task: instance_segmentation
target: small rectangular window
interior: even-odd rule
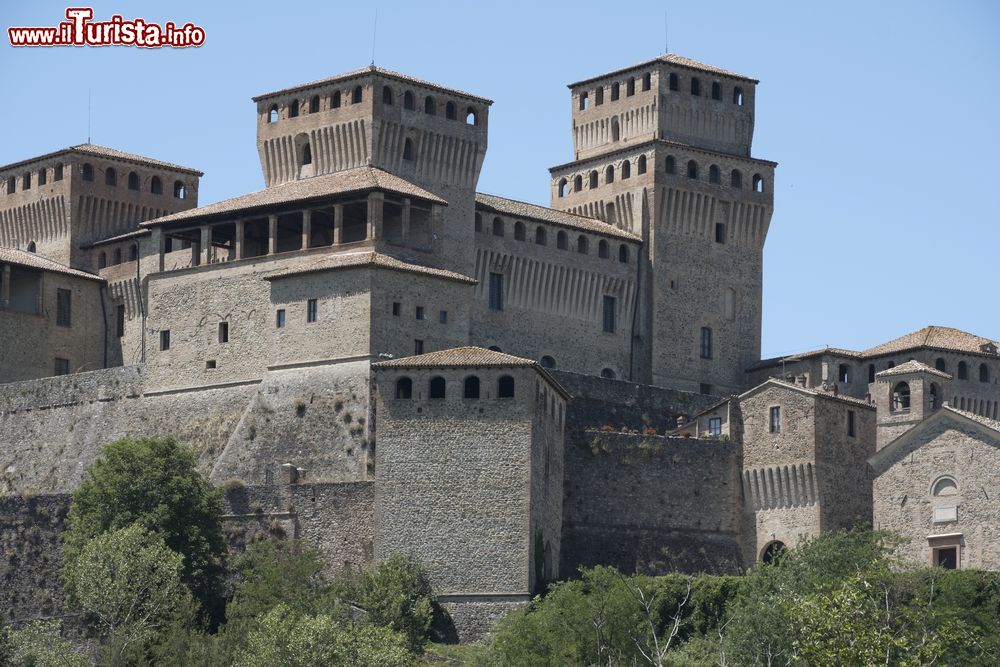
[[[708,327],[702,327],[700,337],[700,357],[703,359],[712,359],[712,330]]]
[[[69,360],[61,358],[55,358],[54,373],[56,375],[66,375],[70,373],[69,366]]]
[[[712,395],[713,391],[713,385],[703,383],[699,385],[699,393],[703,395]]]
[[[393,302],[392,307],[392,315],[398,317],[401,313],[401,302]]]
[[[448,320],[448,312],[445,310],[441,310],[439,313],[439,322],[442,324],[446,324]]]
[[[725,223],[716,223],[715,228],[715,241],[718,243],[725,243],[726,237],[726,227]]]
[[[721,417],[713,417],[709,419],[709,435],[712,436],[717,437],[721,435]]]
[[[286,311],[283,309],[278,309],[276,312],[276,328],[284,328],[286,320]]]
[[[318,303],[317,299],[309,299],[307,302],[307,322],[312,323],[316,322],[318,319]]]
[[[160,351],[166,351],[170,349],[170,330],[160,330]]]
[[[772,433],[779,433],[781,426],[781,411],[780,406],[774,406],[770,408],[769,427],[769,431]]]
[[[423,354],[424,350],[424,341],[420,339],[414,339],[414,354],[416,355]]]
[[[616,328],[616,298],[611,296],[603,296],[603,331],[609,333],[614,333]]]
[[[425,320],[425,314],[424,307],[418,305],[415,310],[415,316],[417,320]]]
[[[57,320],[56,325],[64,327],[71,327],[71,291],[64,289],[57,289]]]
[[[856,437],[855,412],[852,410],[848,410],[847,415],[847,433],[849,437]]]
[[[218,328],[218,339],[219,343],[228,343],[229,339],[229,326],[228,322],[224,321],[219,323]]]
[[[504,310],[503,278],[503,274],[490,272],[489,277],[489,308],[493,310]]]
[[[206,369],[208,370],[217,368],[217,365],[216,360],[209,360],[207,361],[206,362]]]
[[[123,338],[125,331],[125,305],[118,305],[116,308],[116,336],[119,338]]]

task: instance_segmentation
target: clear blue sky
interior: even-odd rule
[[[98,1],[94,6],[98,20],[115,13],[160,22],[193,22],[206,28],[207,43],[199,49],[75,48],[11,49],[5,37],[8,25],[54,25],[63,17],[65,2],[0,0],[4,32],[0,54],[0,94],[5,112],[0,130],[0,165],[87,140],[87,90],[92,91],[92,141],[204,170],[199,201],[206,203],[263,187],[255,145],[255,109],[250,96],[364,66],[371,60],[374,7],[379,10],[375,58],[379,65],[492,98],[490,145],[479,190],[548,205],[548,167],[572,159],[568,83],[653,57],[664,50],[664,9],[669,11],[669,50],[758,78],[754,156],[777,161],[774,216],[765,252],[763,355],[768,356],[828,345],[860,349],[930,324],[952,326],[1000,339],[997,272],[1000,175],[1000,3],[992,1],[890,2],[717,1],[653,2],[322,2]]]

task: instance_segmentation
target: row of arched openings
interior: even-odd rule
[[[104,172],[104,181],[107,186],[116,187],[118,183],[118,172],[112,167],[107,167]],[[95,181],[95,169],[90,163],[84,163],[81,167],[81,177],[83,181],[91,182]],[[173,187],[173,197],[185,200],[187,188],[183,181],[175,180]],[[127,186],[129,190],[140,191],[140,176],[134,171],[127,175]],[[163,192],[163,182],[159,176],[153,176],[150,181],[150,193],[160,196]]]
[[[494,217],[491,228],[492,235],[498,237],[506,237],[506,226],[504,220],[499,217]],[[513,232],[514,241],[527,241],[527,226],[521,221],[515,221]],[[590,240],[586,235],[580,234],[577,238],[575,246],[578,254],[590,254]],[[534,239],[535,244],[544,246],[548,245],[548,230],[540,225],[535,228]],[[569,234],[564,230],[559,230],[556,234],[556,248],[560,250],[569,250]],[[602,239],[598,241],[597,250],[598,258],[609,259],[611,255],[611,247],[607,240]],[[628,263],[630,254],[628,246],[624,243],[619,245],[618,252],[618,258],[621,263]],[[482,233],[482,215],[476,213],[476,232]]]
[[[712,100],[723,101],[723,88],[720,81],[712,81],[709,94]],[[734,86],[729,97],[734,105],[743,106],[744,102],[744,94],[741,86]],[[689,83],[689,93],[694,96],[702,96],[702,80],[697,77],[691,77]],[[680,90],[680,76],[676,73],[670,73],[668,77],[668,89],[675,92]],[[610,101],[617,101],[621,95],[621,82],[613,82],[610,86]],[[625,93],[626,97],[634,95],[636,91],[636,77],[631,77],[625,81]],[[579,96],[579,110],[585,110],[590,108],[589,91],[584,91]],[[595,89],[594,105],[598,106],[604,103],[604,86],[600,86]],[[645,73],[642,77],[641,81],[642,91],[649,91],[651,87],[651,73]]]
[[[423,112],[429,115],[438,115],[440,109],[437,101],[432,95],[426,95],[423,101]],[[449,101],[444,104],[444,115],[447,120],[459,120],[459,109],[455,102]],[[406,90],[403,96],[403,109],[417,111],[416,97],[412,91]],[[390,86],[384,84],[381,95],[383,104],[389,106],[395,104],[395,94]],[[464,119],[467,125],[478,125],[478,114],[475,108],[468,106],[465,111]],[[361,85],[356,85],[350,93],[350,99],[351,105],[361,103],[363,99],[363,89]],[[288,118],[299,117],[301,109],[299,100],[295,99],[288,104]],[[338,90],[333,92],[330,97],[329,104],[331,110],[342,106],[342,92]],[[315,95],[310,98],[308,105],[308,113],[319,113],[321,100],[320,95]],[[280,119],[280,112],[278,104],[272,104],[268,113],[268,122],[274,124]]]
[[[731,188],[738,189],[743,189],[743,173],[738,169],[734,169],[730,172],[728,181]],[[700,180],[700,166],[695,160],[689,160],[686,165],[686,176],[693,180]],[[632,172],[631,160],[626,159],[620,165],[617,170],[618,179],[625,180],[631,178]],[[721,170],[718,165],[711,164],[708,171],[708,183],[722,185]],[[559,198],[566,197],[569,193],[570,181],[566,178],[562,178],[558,181],[557,188]],[[674,175],[678,173],[677,163],[673,156],[667,156],[664,166],[666,174]],[[604,184],[614,183],[616,179],[616,169],[614,164],[607,166],[604,170]],[[751,181],[753,191],[762,193],[764,188],[764,178],[758,173],[754,173]],[[596,189],[599,185],[599,170],[591,170],[587,176],[588,189]],[[584,188],[584,177],[581,173],[573,177],[572,184],[573,192],[581,192]],[[636,174],[645,174],[647,170],[647,160],[645,155],[636,158]]]
[[[691,77],[689,83],[689,91],[692,96],[702,96],[702,81],[697,77]],[[713,81],[711,85],[710,98],[716,101],[723,101],[723,95],[722,84],[718,81]],[[731,102],[739,106],[743,106],[744,102],[744,95],[741,86],[734,86],[731,95]],[[680,77],[675,73],[670,73],[668,80],[668,89],[676,92],[680,90]]]
[[[463,380],[462,387],[462,398],[467,399],[481,399],[482,382],[478,376],[470,375]],[[447,383],[444,377],[434,376],[428,382],[428,399],[443,399],[447,397]],[[508,375],[503,375],[497,379],[496,396],[501,399],[514,397],[515,385],[514,378]],[[396,380],[395,398],[404,400],[413,398],[413,380],[408,377],[402,377]]]
[[[356,85],[350,92],[349,99],[351,104],[358,104],[362,102],[363,98],[363,89],[361,85]],[[333,109],[341,107],[343,102],[343,96],[342,91],[338,90],[330,94],[329,104],[329,108]],[[301,106],[299,99],[294,99],[287,106],[288,114],[288,118],[294,118],[300,116]],[[320,95],[313,95],[309,100],[307,108],[309,113],[319,113],[321,100]],[[268,112],[268,122],[272,124],[278,122],[280,119],[279,107],[277,103],[271,105]]]
[[[123,252],[122,248],[115,248],[112,252],[112,256],[110,264],[112,266],[121,264],[123,261]],[[98,257],[98,266],[101,270],[109,265],[107,252],[101,251]],[[129,247],[129,261],[136,261],[138,258],[138,245],[134,244]]]
[[[969,380],[969,369],[968,364],[964,361],[960,361],[957,366],[957,371],[956,375],[959,380]],[[981,363],[978,368],[978,378],[980,382],[986,383],[990,382],[990,374],[988,365],[985,363]],[[935,362],[935,368],[940,371],[947,372],[947,364],[945,358],[937,358]]]
[[[35,177],[36,181],[39,186],[47,184],[48,176],[47,168],[43,167],[37,171]],[[6,189],[6,194],[14,194],[16,190],[17,179],[15,175],[7,178]],[[25,172],[22,177],[22,191],[29,190],[32,186],[32,172]],[[61,181],[63,178],[63,164],[57,164],[53,169],[53,181]]]

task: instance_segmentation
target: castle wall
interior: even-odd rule
[[[613,565],[625,572],[733,572],[741,569],[739,451],[735,444],[713,440],[620,434],[589,430],[575,432],[567,439],[561,572],[568,576],[580,566]]]
[[[372,273],[371,332],[371,351],[373,355],[388,353],[397,358],[413,355],[416,351],[415,340],[423,340],[423,350],[427,352],[467,345],[469,340],[472,287],[467,284],[433,277],[387,270],[379,270]],[[393,303],[399,303],[399,315],[393,315]],[[417,317],[417,307],[422,308],[423,320]],[[442,310],[446,314],[442,323]]]
[[[867,464],[867,459],[875,453],[876,431],[876,410],[872,407],[828,399],[817,400],[815,416],[817,440],[816,455],[818,490],[821,506],[820,527],[823,532],[870,525],[872,508],[872,484]],[[853,413],[855,435],[851,436],[848,431],[848,413]]]
[[[55,172],[59,159],[52,159],[0,172],[0,246],[26,249],[31,242],[36,242],[36,253],[67,265],[71,262],[70,233],[72,221],[71,164],[66,164],[63,169],[63,179],[55,181]],[[25,173],[30,173],[31,187],[26,190],[22,187]],[[46,171],[46,185],[40,185],[38,181],[39,170]],[[11,192],[11,178],[15,189]]]

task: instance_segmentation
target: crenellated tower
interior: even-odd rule
[[[575,160],[551,169],[553,207],[603,220],[642,237],[644,244],[638,277],[640,285],[632,375],[638,380],[702,393],[725,394],[745,388],[745,370],[760,358],[762,283],[762,251],[772,213],[774,163],[751,157],[756,79],[671,54],[570,85]]]

